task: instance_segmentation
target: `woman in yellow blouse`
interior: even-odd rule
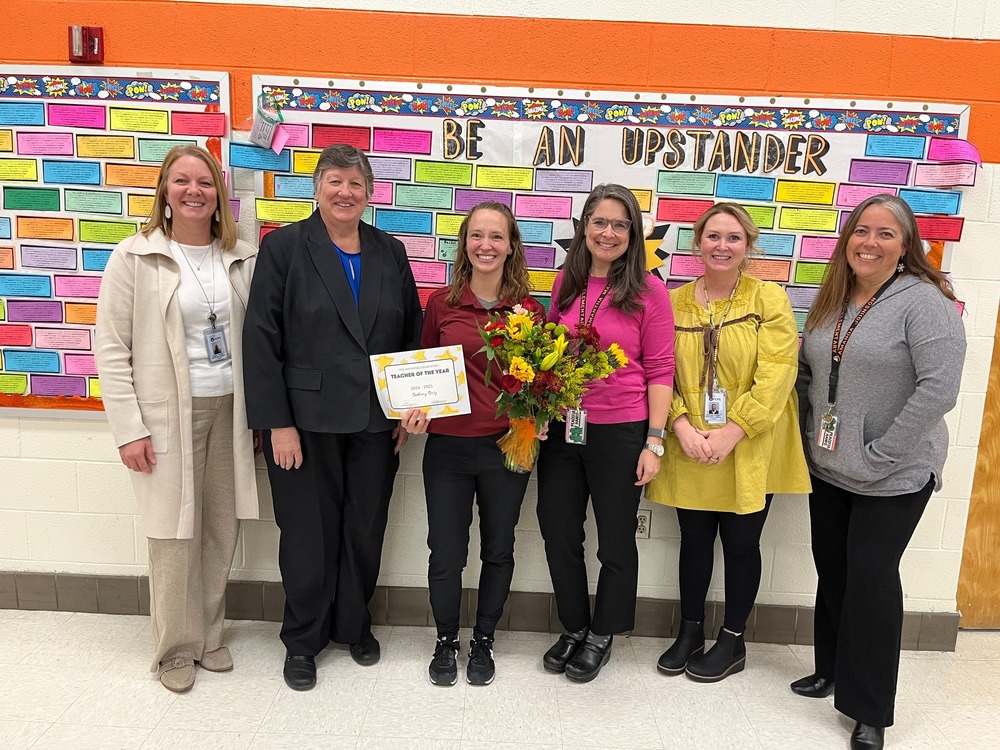
[[[671,292],[675,321],[675,388],[668,422],[667,467],[647,486],[648,499],[677,507],[681,536],[679,568],[682,620],[677,640],[658,660],[658,669],[666,675],[685,673],[693,680],[713,683],[745,668],[743,632],[759,587],[761,568],[759,541],[773,493],[809,493],[810,483],[799,432],[797,400],[794,388],[797,370],[798,331],[787,294],[780,286],[745,275],[748,253],[754,250],[759,231],[745,210],[735,203],[719,203],[707,211],[694,226],[694,247],[704,264],[704,276]],[[725,618],[714,647],[705,652],[704,606],[712,574],[716,534],[722,538],[725,567]]]

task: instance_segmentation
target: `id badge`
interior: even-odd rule
[[[567,410],[565,422],[565,441],[567,444],[580,445],[586,445],[587,427],[587,419],[586,410],[577,408]]]
[[[821,420],[819,433],[817,437],[817,444],[820,448],[831,451],[835,451],[839,422],[838,417],[829,412],[823,416]]]
[[[209,362],[213,364],[226,361],[230,358],[230,354],[225,336],[224,329],[220,327],[204,329],[203,332]]]
[[[727,421],[727,392],[725,388],[718,386],[713,388],[713,393],[711,396],[706,390],[705,397],[704,419],[708,424],[717,425],[724,425]]]

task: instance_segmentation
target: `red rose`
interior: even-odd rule
[[[512,375],[507,374],[502,376],[501,385],[502,390],[511,394],[516,394],[520,392],[522,387],[522,382]]]
[[[490,346],[493,348],[499,348],[503,343],[503,336],[495,336],[490,339]]]

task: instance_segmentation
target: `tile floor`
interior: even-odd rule
[[[846,748],[851,724],[833,709],[832,700],[812,701],[792,696],[786,685],[812,670],[810,647],[749,644],[748,670],[716,685],[698,685],[682,677],[664,678],[655,671],[655,660],[669,642],[651,638],[616,639],[612,660],[595,682],[580,686],[543,671],[539,658],[553,638],[543,633],[499,632],[495,650],[499,672],[489,687],[470,687],[462,680],[450,689],[432,686],[425,675],[434,639],[430,628],[378,627],[384,655],[379,665],[367,669],[354,664],[345,648],[330,647],[320,658],[320,684],[310,693],[293,693],[283,685],[279,670],[283,655],[275,623],[239,621],[230,624],[226,636],[237,667],[231,674],[199,672],[194,690],[180,697],[165,690],[147,670],[151,647],[148,617],[0,610],[0,749],[9,750],[172,749],[264,749],[547,750],[551,748]],[[1000,748],[1000,632],[960,633],[956,653],[903,652],[896,726],[888,732],[888,748]]]

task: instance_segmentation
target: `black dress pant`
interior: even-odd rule
[[[703,621],[705,602],[713,573],[715,540],[717,535],[721,538],[724,558],[725,602],[724,628],[734,633],[743,633],[758,592],[761,575],[760,538],[769,510],[773,494],[767,494],[765,498],[765,507],[756,513],[742,514],[677,508],[681,537],[679,564],[679,578],[682,613],[682,618],[695,622]]]
[[[390,431],[340,434],[299,431],[304,463],[299,469],[284,470],[274,464],[269,431],[264,432],[265,453],[272,493],[275,518],[280,531],[279,563],[286,600],[281,638],[290,655],[317,655],[332,641],[351,644],[359,642],[372,626],[368,607],[377,583],[390,497],[399,463]]]
[[[423,474],[428,515],[428,546],[430,550],[428,573],[430,598],[439,637],[457,635],[459,631],[462,588],[462,573],[467,563],[474,497],[479,511],[481,568],[474,635],[492,637],[509,594],[514,568],[515,529],[530,474],[514,473],[505,468],[497,441],[505,433],[484,437],[459,437],[430,434],[425,445],[423,461]]]
[[[646,438],[647,420],[637,422],[588,425],[587,445],[566,444],[562,425],[553,428],[542,445],[538,468],[539,494],[537,512],[560,620],[567,632],[575,632],[589,626],[596,634],[606,635],[631,630],[634,626],[638,572],[638,554],[635,538],[641,487],[635,487],[637,463]],[[598,534],[598,559],[601,563],[593,616],[591,612],[584,546],[588,497],[592,503]]]
[[[870,726],[883,727],[892,726],[898,673],[903,606],[899,569],[900,559],[920,519],[934,487],[934,477],[918,492],[890,497],[865,496],[840,489],[813,475],[810,508],[812,547],[818,578],[814,625],[816,674],[836,681],[835,706],[841,713]]]

